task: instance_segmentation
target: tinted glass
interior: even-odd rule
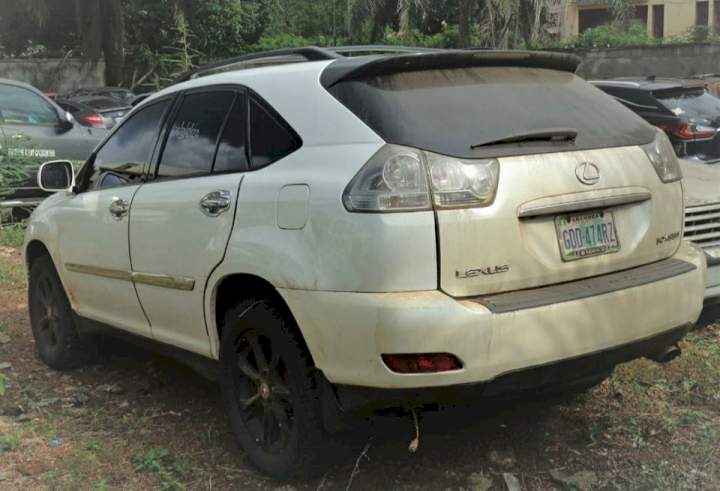
[[[79,101],[97,110],[112,109],[117,108],[122,106],[118,102],[112,99],[108,98],[97,98],[95,99],[91,99]]]
[[[214,92],[210,93],[191,94],[185,97],[180,108],[173,121],[158,170],[158,177],[175,177],[210,174],[218,136],[235,96],[234,92]]]
[[[33,125],[44,126],[54,126],[59,124],[59,118],[53,106],[41,97],[31,91],[24,88],[13,86],[0,84],[0,120],[7,124]]]
[[[243,95],[239,95],[236,100],[233,108],[228,118],[218,149],[213,170],[213,172],[234,172],[247,170],[246,141],[247,117],[246,97]]]
[[[96,183],[98,178],[104,171],[112,171],[130,176],[138,176],[142,174],[144,166],[147,162],[153,149],[161,121],[169,101],[161,101],[142,109],[134,115],[121,126],[105,144],[96,155],[94,166],[95,175],[91,180]]]
[[[651,142],[654,137],[654,129],[622,104],[570,73],[546,69],[515,67],[475,67],[408,72],[375,77],[364,80],[341,82],[331,88],[330,92],[389,143],[415,147],[462,158],[496,157],[643,144]],[[509,137],[553,128],[568,128],[576,130],[578,134],[574,144],[529,143],[481,147],[473,150],[473,146]]]
[[[658,93],[657,96],[661,103],[677,116],[682,116],[690,118],[720,118],[720,99],[703,90],[682,91]]]
[[[301,143],[299,138],[280,118],[254,100],[250,99],[250,108],[251,162],[253,168],[263,167],[288,155],[300,147]]]

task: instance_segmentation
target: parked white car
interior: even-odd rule
[[[705,254],[682,239],[683,197],[679,164],[666,137],[620,104],[574,75],[577,57],[537,52],[450,51],[422,54],[346,58],[312,47],[296,51],[312,61],[234,71],[192,79],[148,97],[100,144],[75,181],[66,162],[45,163],[39,177],[42,188],[58,192],[36,209],[28,225],[25,249],[29,278],[29,310],[40,358],[58,370],[80,364],[86,351],[88,329],[121,330],[212,361],[217,369],[228,416],[242,448],[257,466],[275,476],[288,477],[321,470],[323,443],[346,415],[371,407],[417,404],[521,390],[551,390],[591,386],[609,375],[616,365],[644,355],[663,362],[679,354],[676,344],[701,314],[705,281]]]
[[[704,249],[707,262],[707,280],[705,298],[706,304],[720,302],[720,164],[709,164],[699,160],[679,159],[684,178],[686,211],[685,218],[685,239],[693,242]]]

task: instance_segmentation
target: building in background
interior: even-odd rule
[[[686,33],[689,29],[695,26],[706,26],[720,32],[720,0],[637,0],[634,12],[634,18],[639,22],[646,25],[648,33],[657,38],[662,38]],[[590,28],[596,27],[612,22],[612,15],[609,5],[609,0],[566,0],[562,8],[560,26],[560,33],[562,40],[579,34]]]

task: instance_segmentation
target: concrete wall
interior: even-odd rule
[[[587,79],[604,79],[627,76],[646,76],[655,75],[661,77],[689,77],[695,75],[715,73],[720,73],[720,45],[695,44],[697,45],[669,45],[654,47],[587,49],[561,50],[580,56],[583,60],[577,74]]]
[[[84,86],[104,86],[104,62],[93,63],[78,59],[0,59],[0,78],[5,78],[22,81],[31,84],[44,92],[60,92]]]

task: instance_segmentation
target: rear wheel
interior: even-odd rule
[[[220,359],[222,367],[221,386],[224,404],[233,430],[240,445],[254,465],[272,476],[283,479],[309,476],[318,473],[321,460],[324,454],[325,431],[322,426],[317,384],[312,360],[290,317],[283,308],[265,299],[249,299],[228,313],[222,335]]]
[[[81,365],[88,353],[88,341],[78,334],[73,318],[71,307],[50,257],[46,256],[41,256],[32,263],[30,270],[28,297],[30,320],[33,334],[40,359],[49,366],[56,369],[66,369]]]

